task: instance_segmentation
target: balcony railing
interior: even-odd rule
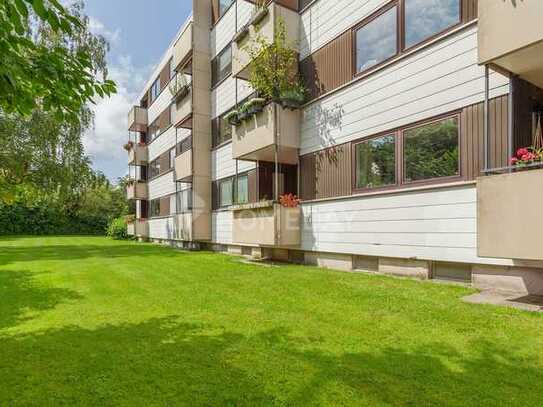
[[[132,143],[127,144],[128,147],[129,165],[146,165],[148,162],[148,149],[147,145],[138,143]]]
[[[287,36],[287,42],[291,44],[297,44],[299,35],[300,16],[296,12],[280,5],[272,1],[266,8],[255,8],[255,11],[248,24],[240,29],[237,33],[232,44],[232,76],[247,80],[250,76],[252,64],[257,63],[251,57],[247,51],[247,47],[254,48],[257,44],[256,40],[259,36],[269,43],[271,43],[276,34],[279,21],[283,21],[285,25]]]
[[[271,103],[263,107],[262,111],[250,116],[245,120],[233,128],[232,149],[234,159],[275,162],[275,144],[278,148],[278,162],[285,164],[298,164],[298,149],[300,145],[300,111],[285,109],[277,104]]]
[[[177,73],[171,80],[169,84],[169,89],[172,96],[174,102],[178,103],[184,99],[185,97],[189,95],[191,87],[191,76],[181,73]]]
[[[148,237],[149,235],[149,225],[147,220],[145,219],[137,219],[132,222],[127,224],[127,232],[129,236],[142,237]]]
[[[146,132],[148,125],[148,114],[147,109],[138,106],[134,106],[130,111],[128,115],[128,127],[129,131],[142,132]]]
[[[479,0],[478,23],[479,60],[480,64],[492,64],[497,65],[506,70],[518,75],[522,78],[543,88],[543,25],[541,21],[543,14],[543,1],[493,0]]]
[[[141,181],[131,181],[127,186],[127,200],[148,200],[148,183]]]
[[[275,247],[295,247],[300,245],[301,239],[301,209],[284,207],[271,201],[267,201],[253,204],[239,206],[233,208],[233,242],[239,244],[246,244]]]
[[[543,201],[543,169],[532,169],[527,168],[496,175],[481,177],[477,180],[478,220],[478,256],[487,257],[526,260],[543,260],[543,251],[541,247],[541,230],[543,226],[543,213],[541,205]]]

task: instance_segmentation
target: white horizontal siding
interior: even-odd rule
[[[389,3],[389,0],[318,0],[305,10],[301,17],[301,32],[299,41],[300,45],[302,59],[314,52],[347,29],[371,14],[387,3]]]
[[[211,91],[212,118],[219,116],[231,108],[236,105],[236,78],[230,77],[225,80],[218,86]]]
[[[165,152],[169,150],[175,146],[176,138],[175,128],[173,126],[159,136],[151,143],[150,143],[148,148],[149,152],[149,161],[152,161],[158,157]]]
[[[169,85],[166,85],[165,90],[164,88],[157,98],[151,105],[148,109],[148,121],[150,125],[158,117],[165,109],[170,108],[172,100],[172,95],[169,89]]]
[[[175,221],[174,217],[167,217],[169,218],[149,219],[149,232],[150,238],[159,239],[175,239],[177,235]]]
[[[174,172],[170,171],[169,173],[163,175],[156,178],[149,182],[149,198],[150,200],[176,193],[176,188],[174,180]]]
[[[304,110],[302,128],[301,153],[303,154],[388,130],[480,102],[484,99],[484,69],[477,65],[477,33],[476,26],[462,31],[371,76],[314,103]],[[508,79],[494,72],[491,77],[492,97],[508,93]]]
[[[212,180],[216,180],[232,176],[236,174],[236,160],[232,159],[232,144],[230,143],[220,148],[212,151]],[[256,164],[250,161],[240,161],[238,163],[238,173],[248,171],[255,168]]]
[[[238,0],[237,3],[238,10],[237,11],[237,15],[238,19],[237,24],[238,29],[246,25],[250,19],[253,11],[255,7],[255,5],[244,0]]]
[[[241,101],[250,95],[254,91],[252,87],[248,81],[240,80],[237,81],[238,90],[237,99],[239,103]]]
[[[232,243],[232,211],[220,211],[218,212],[212,212],[212,243],[228,244]]]
[[[477,257],[477,228],[476,224],[477,208],[476,187],[470,186],[456,187],[369,197],[354,197],[350,199],[303,204],[302,249],[312,251],[343,253],[371,256],[414,258],[430,260],[477,263],[506,264],[506,261],[495,259],[482,259]]]
[[[213,28],[210,34],[211,46],[211,58],[214,58],[219,52],[223,50],[225,46],[229,44],[233,37],[236,32],[236,5],[232,5],[227,12],[218,22]]]

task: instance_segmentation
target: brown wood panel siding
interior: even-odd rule
[[[351,80],[353,76],[352,30],[341,35],[325,46],[300,62],[300,72],[305,85],[309,92],[311,100],[323,94],[331,91],[341,86]]]
[[[518,148],[531,146],[533,143],[533,137],[535,130],[536,123],[533,111],[541,111],[543,107],[543,90],[526,81],[519,78],[513,78],[514,96],[514,142],[513,149],[515,152]]]
[[[160,198],[160,212],[159,216],[169,216],[170,214],[170,196],[166,197],[164,197]]]
[[[165,65],[160,73],[159,77],[160,79],[160,89],[162,90],[169,84],[170,78],[171,69],[170,64],[171,66],[171,60],[165,64]]]
[[[472,180],[478,177],[483,169],[485,152],[484,145],[484,104],[480,103],[463,108],[461,115],[462,164],[463,173],[468,180]],[[489,108],[490,110],[490,161],[489,166],[493,168],[506,166],[508,161],[507,143],[508,131],[508,96],[506,95],[490,100]]]
[[[315,198],[320,199],[333,197],[350,195],[352,192],[352,168],[351,145],[352,144],[348,143],[324,150],[315,153]]]
[[[315,199],[316,195],[316,185],[315,181],[316,177],[316,157],[314,153],[311,153],[300,157],[300,198],[303,200],[311,200]]]
[[[219,0],[213,0],[211,1],[212,13],[212,23],[215,24],[219,19],[220,18],[219,13]]]
[[[158,128],[159,128],[161,132],[167,129],[171,124],[171,109],[169,105],[159,116],[157,122]]]
[[[477,18],[478,14],[478,0],[461,0],[462,15],[463,21],[464,22],[468,22],[473,20]]]

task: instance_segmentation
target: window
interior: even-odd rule
[[[150,200],[150,205],[149,216],[152,217],[156,217],[160,216],[160,199]]]
[[[396,184],[396,136],[393,134],[370,139],[362,142],[356,145],[355,149],[356,169],[356,189],[363,189],[378,188]]]
[[[154,103],[152,102],[159,96],[160,92],[160,78],[157,78],[153,84],[152,85],[150,91],[150,103]]]
[[[234,2],[234,0],[218,0],[219,2],[219,18],[222,17]]]
[[[148,137],[150,140],[151,141],[155,140],[159,135],[160,133],[160,129],[157,121],[155,121],[149,126],[149,130]]]
[[[362,72],[394,56],[398,53],[397,23],[398,20],[397,15],[398,6],[394,6],[366,23],[356,31],[356,66],[357,72]]]
[[[232,126],[224,118],[228,112],[215,119],[214,118],[215,123],[213,123],[213,147],[219,146],[232,138]]]
[[[403,132],[404,158],[404,182],[412,182],[447,177],[459,176],[459,131],[458,118],[454,117],[419,126],[407,130]]]
[[[248,176],[246,175],[241,175],[243,176],[238,176],[237,180],[236,193],[236,204],[243,204],[248,203],[249,199],[248,182]]]
[[[185,139],[178,143],[177,148],[177,155],[180,155],[188,151],[192,148],[192,136],[189,136],[185,138]]]
[[[160,173],[160,159],[154,159],[149,165],[149,170],[150,178],[153,178],[159,175]]]
[[[409,48],[431,37],[444,31],[460,22],[461,17],[460,4],[460,0],[405,0],[405,47]]]
[[[225,180],[220,181],[219,186],[219,206],[222,207],[231,206],[233,202],[233,180],[234,179],[230,178]]]
[[[232,62],[232,58],[231,45],[228,45],[212,62],[212,86],[214,86],[221,81],[226,78],[231,74]]]
[[[189,212],[192,208],[192,189],[188,189],[181,191],[177,192],[177,199],[176,203],[177,213],[184,213]]]

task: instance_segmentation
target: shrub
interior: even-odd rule
[[[125,217],[118,217],[120,218],[113,219],[108,226],[106,235],[116,240],[125,240],[129,238],[127,231],[127,223]]]

